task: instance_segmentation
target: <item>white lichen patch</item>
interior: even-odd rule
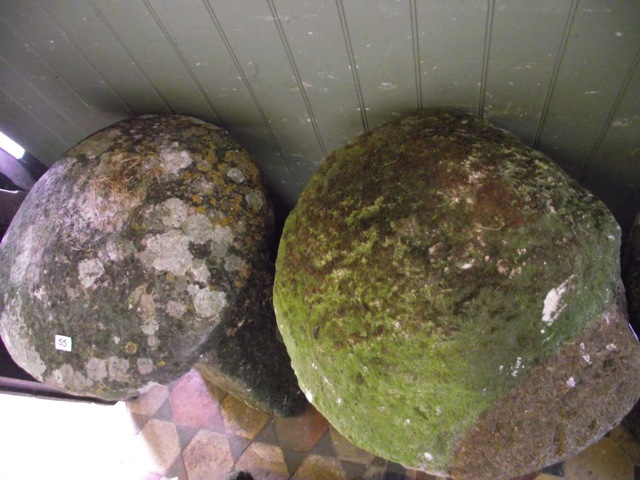
[[[505,275],[509,274],[510,270],[508,263],[505,259],[498,259],[496,263],[496,267],[499,273]]]
[[[577,384],[573,376],[566,381],[566,383],[567,387],[572,388],[574,388]]]
[[[83,288],[87,289],[92,287],[97,279],[101,277],[105,272],[104,266],[102,262],[96,258],[81,261],[78,265],[78,278]]]
[[[144,241],[146,245],[146,250],[138,255],[140,259],[147,268],[153,268],[159,271],[169,272],[174,274],[183,276],[193,266],[193,257],[189,250],[189,239],[178,230],[171,230],[164,233],[145,237]]]
[[[173,300],[169,300],[166,305],[165,310],[168,315],[174,318],[181,318],[185,314],[186,310],[186,306],[181,302]]]
[[[159,323],[156,314],[157,307],[153,295],[145,293],[140,296],[139,305],[136,311],[142,320],[142,323],[140,327],[142,332],[146,335],[154,335],[159,329]]]
[[[194,259],[193,265],[189,271],[194,281],[202,283],[208,283],[211,275],[209,270],[204,260],[200,259]]]
[[[245,180],[245,177],[243,173],[240,169],[236,168],[232,168],[227,172],[227,176],[236,183],[240,184],[241,183]]]
[[[606,350],[612,352],[617,351],[617,346],[615,344],[611,343],[606,346]]]
[[[35,226],[29,226],[26,230],[20,243],[20,250],[12,263],[9,278],[12,284],[19,285],[25,282],[30,285],[35,285],[39,283],[39,277],[40,269],[36,266],[40,264],[43,253],[43,247],[39,240],[46,237],[45,232],[40,231],[39,227]]]
[[[59,389],[65,390],[69,390],[80,393],[85,391],[93,386],[93,381],[89,380],[81,373],[74,370],[72,366],[68,364],[64,364],[60,368],[53,370],[51,374],[45,379],[45,383]]]
[[[93,381],[99,381],[103,380],[108,377],[107,365],[105,360],[93,357],[85,364],[85,369],[87,378]]]
[[[165,226],[171,228],[180,228],[188,217],[189,213],[189,206],[181,200],[177,198],[170,198],[159,205],[160,211],[163,213],[162,220]]]
[[[47,293],[43,286],[39,286],[41,287],[39,288],[33,292],[33,296],[39,301],[42,302],[46,301],[47,295]]]
[[[224,267],[226,271],[231,272],[240,271],[245,268],[245,263],[243,259],[235,255],[228,255],[225,259]]]
[[[216,257],[221,257],[225,256],[229,248],[233,242],[234,238],[232,231],[229,227],[225,227],[218,225],[214,229],[210,244],[211,250],[212,255]]]
[[[159,322],[154,318],[147,320],[143,322],[140,328],[142,332],[146,335],[150,336],[155,334],[159,329]]]
[[[95,133],[73,148],[72,152],[69,153],[75,154],[75,152],[81,151],[87,158],[92,159],[111,148],[115,139],[122,135],[122,131],[116,128],[110,128],[99,132]]]
[[[189,154],[189,152],[182,150],[184,151],[164,151],[161,155],[161,166],[167,173],[176,174],[181,170],[190,166],[193,162],[193,160]]]
[[[109,380],[121,383],[125,383],[130,381],[129,366],[129,360],[113,356],[108,359],[108,374]]]
[[[106,243],[104,249],[99,252],[99,257],[101,261],[105,262],[109,261],[113,262],[117,262],[122,260],[131,254],[135,253],[135,247],[131,241],[127,240],[109,238]]]
[[[513,377],[517,377],[521,371],[525,368],[523,364],[522,359],[521,357],[517,357],[515,364],[511,367],[511,374]]]
[[[216,238],[216,232],[210,220],[204,214],[196,214],[188,216],[182,227],[183,231],[190,241],[196,244],[203,244]]]
[[[141,358],[137,359],[136,364],[138,371],[141,375],[147,375],[153,372],[154,368],[154,365],[152,360],[148,358]]]
[[[204,318],[208,318],[217,317],[227,304],[226,295],[224,292],[210,290],[208,287],[202,288],[195,285],[190,285],[187,290],[191,296],[194,308],[197,315]]]
[[[262,209],[266,202],[264,194],[259,191],[255,190],[245,196],[245,200],[252,209],[258,210]]]
[[[551,326],[565,307],[561,299],[571,286],[571,282],[574,277],[573,275],[570,277],[557,287],[550,290],[544,299],[542,315],[542,321],[547,325]]]
[[[592,360],[590,355],[585,351],[586,348],[584,343],[580,343],[580,353],[582,358],[588,365],[592,365]]]

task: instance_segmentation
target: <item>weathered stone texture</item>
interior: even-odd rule
[[[640,364],[640,347],[629,328],[619,266],[620,228],[604,205],[563,173],[548,157],[522,144],[516,137],[472,116],[454,112],[428,111],[382,126],[332,153],[309,183],[286,224],[278,255],[274,293],[277,320],[303,391],[337,429],[358,446],[405,465],[433,473],[477,480],[513,477],[557,461],[588,446],[619,421],[640,395],[640,381],[634,373]]]
[[[141,116],[118,123],[91,136],[67,152],[32,189],[10,227],[0,247],[1,335],[15,361],[38,379],[66,391],[112,399],[128,398],[152,382],[167,383],[192,367],[210,345],[224,341],[229,325],[242,323],[248,290],[267,287],[254,281],[255,271],[262,275],[269,264],[268,254],[272,231],[272,211],[259,172],[247,154],[224,130],[188,116]],[[55,348],[55,335],[71,338],[69,351]],[[283,351],[282,345],[265,340],[265,346]],[[284,382],[296,385],[292,371]]]
[[[251,406],[261,410],[272,411],[278,415],[285,417],[293,416],[301,412],[308,403],[298,386],[289,358],[277,328],[273,307],[272,293],[273,279],[273,268],[269,267],[253,274],[252,283],[239,307],[242,315],[220,324],[221,334],[215,336],[196,365],[196,369],[209,381],[221,387]]]

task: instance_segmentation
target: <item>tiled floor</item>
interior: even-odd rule
[[[253,409],[217,388],[208,385],[193,371],[168,386],[157,386],[134,401],[110,406],[38,399],[4,394],[0,396],[0,480],[32,479],[153,480],[219,480],[235,470],[249,471],[256,480],[340,480],[344,479],[381,480],[439,480],[439,478],[419,472],[406,470],[400,465],[383,460],[357,448],[345,439],[311,406],[303,415],[292,419],[282,419]],[[640,443],[620,427],[585,452],[560,464],[520,478],[526,480],[640,480]]]

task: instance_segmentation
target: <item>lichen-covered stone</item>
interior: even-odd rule
[[[570,179],[545,156],[524,145],[512,135],[474,117],[460,113],[435,110],[417,114],[373,130],[331,154],[312,179],[286,223],[278,255],[274,293],[277,320],[301,386],[309,399],[343,435],[360,447],[410,467],[459,479],[497,479],[522,475],[575,453],[597,440],[622,418],[640,395],[640,346],[629,328],[619,266],[619,227],[604,205]]]
[[[110,399],[128,398],[152,382],[167,383],[191,368],[212,345],[225,343],[235,325],[244,323],[246,300],[255,288],[270,288],[270,282],[259,281],[268,267],[273,214],[258,170],[247,154],[224,130],[188,116],[141,116],[117,123],[91,136],[67,152],[32,189],[12,223],[0,247],[0,333],[14,360],[37,379],[68,392]],[[265,349],[280,352],[272,357],[284,361],[284,347],[273,339],[261,337],[262,330],[253,331]],[[296,390],[296,378],[288,365],[277,371],[285,376],[276,380]],[[280,406],[285,399],[274,396],[275,403]]]

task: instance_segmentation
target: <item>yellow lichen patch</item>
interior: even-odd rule
[[[215,151],[216,150],[212,149],[211,150],[210,149],[205,157],[205,160],[211,165],[218,163],[218,159],[215,153]]]
[[[124,348],[126,353],[130,355],[132,355],[136,353],[138,349],[138,347],[136,343],[129,341],[131,342],[127,342]]]
[[[201,204],[202,202],[202,198],[200,194],[193,194],[192,197],[191,196],[193,202],[197,204]]]
[[[204,161],[200,161],[198,162],[196,167],[198,171],[205,172],[210,172],[212,169],[212,164],[205,160]]]

